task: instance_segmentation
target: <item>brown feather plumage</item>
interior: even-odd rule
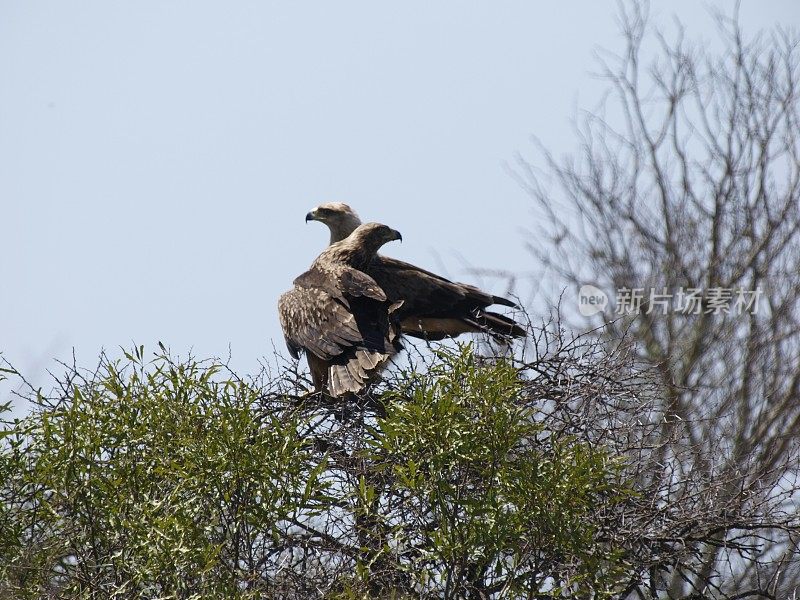
[[[307,355],[313,383],[317,392],[327,388],[331,395],[338,396],[361,391],[389,358],[400,350],[396,317],[392,314],[397,308],[397,303],[390,302],[379,285],[362,270],[369,262],[382,244],[399,237],[398,233],[383,225],[368,224],[360,226],[353,236],[326,249],[312,264],[310,269],[295,279],[293,288],[281,296],[278,303],[279,317],[289,351],[297,359],[302,351]]]
[[[496,337],[526,337],[526,328],[509,317],[485,309],[494,304],[516,307],[515,303],[505,298],[486,293],[475,286],[451,281],[436,274],[408,263],[380,255],[376,253],[368,265],[363,269],[385,293],[388,300],[404,302],[397,312],[404,334],[424,339],[433,340],[456,336],[466,332],[484,332]],[[319,220],[330,228],[332,246],[352,233],[361,222],[358,216],[347,204],[331,203],[322,205],[308,213],[306,220]]]

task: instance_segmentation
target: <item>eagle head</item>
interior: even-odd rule
[[[330,244],[340,241],[348,236],[361,224],[361,220],[357,214],[348,204],[336,202],[319,205],[308,213],[305,218],[306,222],[311,221],[318,221],[328,226],[331,234]]]
[[[402,241],[402,236],[400,232],[380,223],[368,223],[358,226],[348,238],[348,242],[352,241],[353,245],[361,246],[369,252],[374,253],[382,246],[388,242],[397,240]]]

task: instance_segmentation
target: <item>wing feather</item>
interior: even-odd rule
[[[383,302],[387,300],[384,290],[376,283],[374,279],[364,272],[348,267],[342,270],[340,277],[340,284],[345,295],[356,297],[364,297]]]
[[[346,266],[322,264],[317,266],[295,279],[295,287],[281,296],[278,303],[279,316],[289,351],[296,359],[301,351],[305,351],[326,374],[318,389],[327,384],[330,394],[337,396],[360,391],[387,360],[401,348],[395,327],[390,322],[402,302],[390,303],[381,287],[366,274]]]
[[[455,282],[405,262],[379,255],[374,258],[366,271],[385,292],[389,301],[402,301],[402,305],[397,309],[397,318],[405,324],[403,332],[412,336],[432,340],[453,337],[465,332],[483,331],[493,335],[523,337],[527,334],[525,329],[509,318],[485,310],[490,304],[500,304],[508,306],[516,306],[512,301],[486,293],[474,286]]]
[[[282,295],[279,301],[279,316],[289,350],[296,356],[301,348],[323,359],[330,359],[342,353],[343,349],[352,344],[363,340],[354,317],[344,306],[322,289],[316,288],[295,288]]]

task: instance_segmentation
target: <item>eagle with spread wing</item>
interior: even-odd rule
[[[515,303],[505,298],[489,294],[471,285],[455,282],[405,262],[376,254],[364,270],[385,293],[390,302],[401,302],[396,315],[404,334],[428,340],[438,340],[468,332],[484,332],[496,337],[526,337],[525,327],[504,315],[486,310],[492,303],[516,308]],[[306,215],[306,221],[320,221],[330,228],[330,243],[334,245],[349,237],[361,224],[359,217],[348,205],[341,203],[327,203],[317,207]]]
[[[360,392],[390,357],[400,350],[399,333],[394,314],[402,303],[388,298],[383,289],[364,271],[382,245],[390,241],[403,239],[398,232],[377,222],[360,225],[347,238],[332,244],[321,253],[306,272],[296,278],[292,289],[281,296],[278,303],[279,317],[289,352],[297,359],[302,351],[306,354],[315,391],[327,389],[333,397]]]

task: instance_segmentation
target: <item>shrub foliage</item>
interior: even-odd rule
[[[481,356],[473,346],[440,346],[425,364],[397,371],[367,396],[338,402],[298,394],[304,381],[290,369],[245,381],[217,361],[177,360],[164,351],[148,358],[142,347],[113,360],[104,357],[92,373],[69,367],[53,393],[29,392],[35,408],[25,420],[5,421],[0,458],[0,598],[592,598],[657,597],[653,574],[692,569],[697,549],[708,543],[727,543],[741,561],[756,542],[744,542],[733,527],[752,525],[796,532],[792,514],[778,512],[784,500],[766,486],[752,491],[752,513],[738,514],[728,530],[712,501],[669,495],[674,476],[663,448],[647,445],[660,417],[644,399],[656,393],[647,375],[634,368],[624,345],[612,351],[585,340],[567,340],[559,330],[542,329],[526,357]]]

